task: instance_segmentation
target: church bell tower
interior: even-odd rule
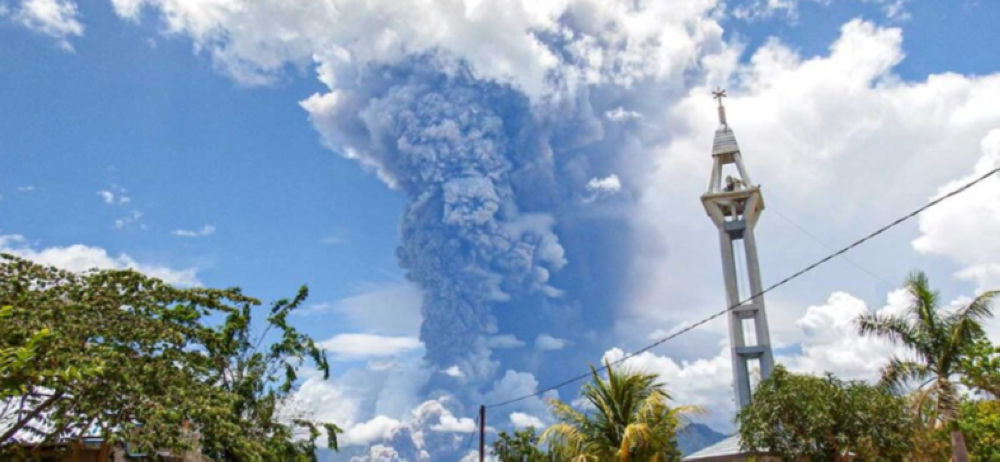
[[[768,378],[773,368],[773,359],[763,296],[750,297],[761,292],[762,286],[754,228],[765,206],[759,186],[753,183],[744,164],[734,132],[728,125],[722,99],[727,95],[720,89],[713,93],[718,102],[719,127],[715,133],[712,151],[713,165],[707,192],[701,198],[703,205],[719,231],[727,306],[734,307],[728,314],[734,385],[738,410],[750,403],[752,390],[751,375],[760,380]]]

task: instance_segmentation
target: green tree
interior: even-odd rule
[[[0,445],[10,452],[19,446],[10,443],[25,440],[48,442],[74,435],[97,434],[114,443],[127,439],[140,450],[183,447],[191,442],[184,428],[185,419],[201,419],[220,409],[225,396],[203,379],[207,370],[202,354],[191,349],[190,344],[206,338],[209,333],[199,322],[201,311],[225,310],[223,295],[200,289],[183,292],[131,271],[109,271],[79,275],[48,268],[6,255],[0,258],[0,305],[5,306],[0,332],[0,347],[9,353],[3,364],[3,419],[10,423],[0,435]]]
[[[255,337],[251,333],[253,304],[248,303],[228,314],[226,320],[207,344],[207,356],[213,367],[211,380],[233,397],[229,416],[240,430],[239,436],[224,431],[208,433],[203,440],[204,452],[215,460],[227,462],[315,462],[316,440],[325,433],[329,448],[337,449],[336,435],[342,431],[336,425],[329,423],[316,423],[294,408],[290,397],[297,378],[297,370],[310,358],[325,380],[329,375],[329,365],[324,352],[316,346],[312,338],[301,333],[288,323],[288,316],[304,302],[309,294],[307,288],[302,287],[294,299],[277,301],[272,305],[262,333]],[[271,344],[263,347],[272,332],[278,337]]]
[[[747,451],[765,451],[787,461],[835,462],[852,460],[883,461],[899,460],[909,452],[914,423],[905,399],[889,393],[887,389],[858,381],[844,382],[830,375],[823,377],[793,374],[779,364],[768,379],[761,382],[755,391],[751,403],[742,410],[738,417],[741,439]]]
[[[993,345],[987,338],[981,338],[974,344],[960,361],[960,368],[962,372],[962,382],[968,387],[986,394],[995,399],[1000,399],[1000,346]]]
[[[525,429],[516,431],[512,435],[502,430],[492,445],[492,454],[497,457],[500,462],[553,462],[556,460],[554,456],[540,447],[540,441],[535,429],[532,426]]]
[[[316,356],[320,370],[326,370],[326,361],[308,338],[286,325],[287,312],[302,302],[304,291],[292,302],[277,302],[268,321],[282,332],[279,340],[249,360],[242,360],[237,339],[250,327],[250,311],[260,303],[235,289],[178,289],[133,271],[99,271],[77,274],[39,265],[6,254],[0,257],[0,408],[0,421],[5,422],[0,439],[0,459],[26,458],[24,443],[43,443],[96,434],[112,444],[127,442],[133,450],[148,452],[155,449],[188,450],[196,444],[195,431],[211,452],[224,442],[232,453],[220,460],[257,462],[312,460],[312,446],[321,435],[322,424],[281,420],[275,411],[295,380],[294,367],[306,356]],[[274,375],[254,372],[261,362],[284,369],[285,381],[275,380]],[[302,440],[292,438],[296,425],[307,430]],[[330,426],[328,435],[334,448],[336,428]],[[211,319],[225,318],[221,325],[211,325]],[[235,412],[252,406],[255,411]]]
[[[940,309],[939,293],[930,289],[928,279],[923,272],[915,272],[908,278],[905,287],[912,301],[903,314],[895,315],[863,314],[856,321],[860,333],[889,340],[905,347],[914,355],[915,360],[893,357],[883,371],[883,381],[896,388],[912,382],[917,382],[922,398],[932,400],[939,422],[950,431],[954,462],[968,462],[969,458],[964,436],[958,424],[961,408],[956,376],[961,372],[961,361],[984,335],[980,321],[992,316],[991,303],[998,293],[994,291],[983,293],[965,306],[952,313],[943,313]]]
[[[959,421],[959,425],[963,432],[967,436],[970,455],[973,462],[1000,462],[1000,401],[992,400],[965,400],[962,404],[962,415]]]
[[[29,378],[42,376],[51,378],[56,375],[66,374],[66,371],[51,370],[51,362],[39,360],[41,354],[49,345],[53,333],[47,328],[42,328],[35,332],[28,332],[14,344],[3,344],[0,349],[0,400],[6,401],[11,398],[26,393],[27,382]],[[14,318],[14,308],[10,306],[0,306],[0,323],[8,323],[17,322]]]
[[[950,459],[951,450],[950,437],[950,432],[943,429],[937,416],[935,403],[928,401],[923,393],[918,391],[906,395],[910,412],[915,422],[916,426],[912,441],[912,446],[910,458],[911,462],[937,462]]]
[[[676,440],[676,433],[681,420],[691,413],[701,412],[700,408],[689,406],[670,407],[670,397],[656,375],[637,372],[624,367],[612,367],[607,363],[607,379],[602,379],[596,369],[592,367],[592,380],[583,386],[581,394],[594,410],[583,413],[558,400],[550,400],[555,416],[560,422],[549,427],[542,435],[542,440],[560,461],[573,462],[604,461],[639,462],[674,461],[680,458]]]

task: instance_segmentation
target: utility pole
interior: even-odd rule
[[[486,409],[485,405],[481,405],[479,411],[479,420],[480,426],[479,431],[480,435],[479,444],[479,462],[485,462],[485,443],[486,413]]]

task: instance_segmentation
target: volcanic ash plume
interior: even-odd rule
[[[425,290],[421,338],[426,346],[426,359],[443,369],[457,365],[465,377],[484,379],[492,373],[484,336],[497,332],[497,322],[489,307],[526,292],[558,296],[560,291],[549,285],[550,271],[560,269],[566,262],[564,251],[552,229],[555,220],[544,214],[520,212],[511,177],[521,166],[514,162],[513,141],[522,136],[517,121],[531,116],[525,97],[494,85],[462,83],[460,78],[439,78],[430,82],[392,84],[381,96],[336,101],[337,111],[322,113],[338,122],[320,126],[339,130],[339,139],[355,140],[353,155],[377,169],[385,180],[402,190],[411,198],[401,221],[401,244],[397,251],[401,266],[407,270],[407,276]],[[315,119],[324,101],[336,93],[306,101],[305,105]],[[357,110],[357,119],[338,115]],[[351,107],[364,100],[364,107]]]

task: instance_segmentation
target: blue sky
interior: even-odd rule
[[[150,20],[138,26],[119,19],[108,2],[92,2],[78,6],[87,29],[84,37],[73,40],[73,53],[62,50],[48,37],[5,22],[0,30],[1,51],[0,98],[4,103],[0,132],[3,232],[21,234],[43,246],[83,243],[176,267],[198,267],[200,281],[209,286],[238,285],[268,301],[286,295],[302,284],[310,285],[314,302],[336,300],[373,285],[398,281],[404,276],[395,263],[398,218],[405,201],[355,164],[324,149],[297,102],[322,88],[307,69],[290,69],[276,84],[260,87],[243,86],[217,72],[204,54],[192,53],[191,41],[162,33],[162,25]],[[752,21],[726,20],[727,34],[746,43],[745,56],[774,36],[790,43],[806,56],[824,54],[844,21],[865,16],[904,29],[907,59],[895,70],[905,79],[921,79],[934,72],[988,74],[1000,67],[987,44],[1000,38],[994,25],[1000,14],[992,5],[964,2],[907,2],[908,20],[888,20],[878,4],[802,2],[792,22],[784,12]],[[132,201],[129,206],[107,206],[96,192],[123,187]],[[171,230],[198,229],[211,224],[217,232],[203,238],[177,238]],[[117,230],[114,222],[134,212],[143,213],[137,223]],[[307,327],[318,337],[342,330],[335,324]],[[35,186],[32,193],[18,193],[19,186]]]
[[[905,34],[905,50],[908,58],[894,70],[903,78],[919,80],[930,74],[948,72],[983,75],[995,72],[999,66],[986,43],[997,38],[997,31],[989,25],[996,22],[1000,13],[989,1],[962,0],[953,2],[923,1],[904,1],[902,15],[889,19],[884,6],[876,2],[858,2],[842,1],[820,2],[807,1],[799,3],[796,17],[791,21],[774,18],[748,22],[735,19],[727,23],[736,35],[743,37],[752,49],[772,37],[778,37],[793,44],[806,56],[823,54],[837,36],[841,24],[855,18],[863,18],[902,28]]]
[[[2,157],[3,232],[21,234],[43,246],[83,243],[174,267],[198,267],[200,280],[209,287],[238,285],[268,301],[291,294],[303,283],[312,287],[312,300],[337,300],[367,285],[400,280],[402,275],[394,262],[398,217],[404,201],[354,164],[324,149],[296,101],[318,89],[314,80],[292,72],[275,87],[246,88],[213,71],[211,62],[192,54],[190,41],[160,36],[154,24],[142,28],[120,21],[106,2],[80,6],[87,25],[86,37],[74,42],[73,54],[55,47],[52,40],[4,23],[2,51],[3,149]],[[131,203],[108,206],[97,192],[105,190],[117,193],[123,187]],[[170,233],[178,229],[195,230],[214,225],[216,233],[202,238],[181,238]],[[129,216],[135,210],[143,217],[117,230],[115,221]],[[311,328],[313,335],[327,335],[338,330],[336,324]],[[32,193],[18,193],[19,186],[35,186]]]
[[[690,11],[664,13],[646,5],[624,13],[591,5],[619,5],[613,1],[578,1],[579,9],[533,11],[514,0],[496,3],[495,20],[449,15],[449,1],[425,14],[389,2],[373,13],[343,0],[354,20],[327,25],[280,2],[265,2],[235,14],[237,2],[4,0],[0,17],[0,248],[72,267],[96,262],[156,271],[209,286],[237,286],[269,302],[308,284],[312,314],[298,318],[301,328],[329,344],[341,381],[308,389],[304,397],[339,395],[353,404],[321,413],[357,426],[357,448],[379,440],[361,432],[401,424],[421,409],[465,432],[464,405],[419,407],[428,391],[456,379],[476,393],[454,392],[462,404],[548,383],[620,349],[627,351],[719,307],[721,285],[715,236],[697,200],[709,171],[707,144],[715,124],[708,87],[730,86],[730,120],[772,208],[760,225],[764,280],[775,281],[828,251],[785,221],[804,226],[831,246],[842,244],[914,207],[992,159],[991,130],[1000,128],[1000,115],[985,102],[997,93],[1000,8],[991,1],[817,1],[725,2],[689,0]],[[396,258],[407,210],[432,183],[409,174],[403,135],[375,122],[381,110],[393,118],[420,106],[405,97],[407,91],[445,94],[445,115],[475,106],[471,113],[496,117],[510,133],[497,134],[494,148],[513,165],[485,173],[500,192],[497,228],[488,229],[525,245],[533,260],[523,274],[500,274],[516,257],[483,258],[457,229],[452,236],[413,221],[417,234],[463,242],[459,255],[483,267],[486,275],[469,283],[504,293],[484,296],[500,327],[476,332],[498,365],[470,357],[445,364],[421,365],[418,332],[420,296]],[[814,373],[830,367],[859,377],[876,369],[852,360],[823,362],[822,351],[840,348],[821,332],[844,326],[837,312],[894,306],[892,286],[914,267],[925,268],[953,300],[1000,281],[1000,249],[971,251],[966,243],[995,230],[997,209],[964,202],[886,237],[847,262],[839,261],[770,298],[775,346],[791,365]],[[717,355],[726,329],[719,322],[640,364],[706,387],[683,388],[681,394],[719,410],[712,424],[727,426],[728,377],[712,382],[705,377],[728,373],[725,355]],[[563,31],[601,38],[591,51],[609,62],[633,53],[657,65],[636,70],[587,64]],[[603,16],[641,31],[625,38],[584,21]],[[467,184],[457,194],[479,207],[495,199]],[[673,42],[641,29],[646,19],[678,34]],[[547,418],[536,402],[510,422]],[[433,19],[453,36],[406,26]],[[554,154],[552,171],[534,169],[548,146]],[[402,376],[425,385],[411,391],[388,385]],[[29,15],[54,5],[63,8],[61,16]],[[457,167],[442,174],[466,178],[470,172]],[[985,190],[979,200],[989,203],[999,188]],[[517,34],[543,38],[526,47]],[[414,265],[432,265],[434,255],[422,255]],[[66,248],[79,244],[106,256]],[[368,386],[377,396],[350,392]],[[383,352],[357,353],[358,345]]]

